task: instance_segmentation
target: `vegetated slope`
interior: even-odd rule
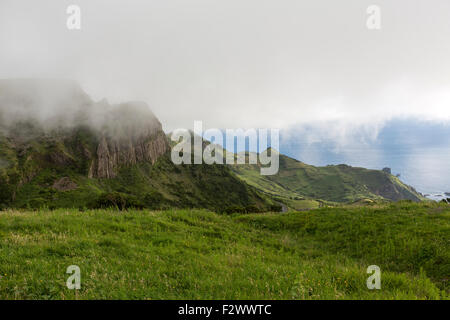
[[[230,206],[238,205],[244,207],[252,205],[264,209],[269,202],[233,174],[228,167],[221,165],[173,165],[168,151],[158,157],[154,163],[147,161],[138,161],[133,164],[118,165],[111,177],[92,176],[92,163],[97,163],[98,137],[87,128],[79,128],[60,136],[56,133],[39,137],[24,144],[17,144],[14,139],[0,138],[0,155],[5,163],[4,167],[0,169],[0,202],[5,206],[38,208],[42,206],[57,207],[90,207],[105,193],[113,193],[112,197],[118,197],[123,199],[109,199],[113,201],[125,202],[124,206],[133,206],[155,208],[162,208],[171,206],[183,208],[190,207],[198,208],[223,209]],[[110,202],[103,205],[115,205]]]
[[[271,203],[234,175],[226,166],[214,165],[175,165],[169,160],[170,146],[159,121],[144,103],[133,102],[112,106],[105,101],[94,103],[82,91],[79,87],[70,82],[57,85],[51,81],[22,80],[18,81],[0,81],[0,206],[39,208],[43,206],[54,207],[78,207],[103,206],[164,208],[168,206],[206,208],[217,210],[235,205],[265,210]],[[52,116],[43,117],[39,110],[45,111]],[[69,108],[67,114],[60,110],[61,106]],[[45,96],[44,102],[39,98]]]
[[[448,298],[450,206],[434,203],[399,203],[375,208],[326,208],[305,212],[256,214],[235,216],[221,215],[203,210],[131,211],[104,210],[84,211],[59,209],[54,211],[43,210],[32,212],[0,211],[0,299],[75,299],[75,292],[66,288],[67,266],[76,265],[81,269],[81,289],[77,291],[78,299],[360,299],[431,299]],[[381,290],[369,290],[366,285],[368,275],[366,271],[369,265],[378,265],[381,270]]]
[[[383,172],[350,167],[342,165],[319,168],[307,165],[280,154],[280,172],[273,176],[262,176],[258,165],[185,165],[175,166],[169,159],[170,145],[160,123],[144,102],[131,102],[111,106],[107,101],[93,102],[76,83],[68,81],[44,80],[0,80],[0,206],[26,207],[37,208],[42,206],[65,207],[108,206],[161,208],[170,206],[183,207],[202,207],[217,210],[223,210],[231,206],[248,211],[264,210],[271,207],[273,201],[269,198],[275,196],[295,209],[316,207],[324,201],[344,202],[364,199],[417,200],[421,197],[411,188],[403,184],[396,178]]]
[[[423,200],[422,196],[411,187],[404,184],[397,177],[378,170],[372,170],[344,165],[332,165],[324,167],[317,167],[300,162],[284,155],[280,154],[279,171],[276,175],[268,176],[259,175],[259,165],[231,166],[232,170],[244,181],[266,193],[290,200],[298,200],[313,199],[337,202],[352,202],[364,199],[372,199],[397,201],[406,199],[416,201]],[[295,208],[296,203],[291,202]]]

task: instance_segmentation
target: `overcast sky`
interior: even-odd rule
[[[130,100],[142,100],[148,103],[167,131],[181,127],[192,127],[194,120],[203,120],[206,128],[294,127],[314,123],[327,127],[326,123],[340,123],[332,131],[351,131],[354,126],[374,130],[392,117],[418,117],[433,120],[450,120],[450,0],[396,0],[326,0],[160,0],[154,1],[120,0],[61,0],[45,1],[0,0],[0,78],[27,78],[38,77],[76,79],[93,99],[99,100],[105,97],[112,103]],[[81,30],[71,31],[66,28],[67,8],[72,3],[81,7]],[[376,3],[381,9],[381,30],[370,30],[366,27],[367,7]]]

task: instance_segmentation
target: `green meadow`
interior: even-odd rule
[[[369,206],[346,206],[297,212],[224,215],[205,210],[170,210],[160,211],[138,210],[119,211],[115,209],[93,210],[66,209],[25,211],[15,210],[0,211],[0,299],[449,299],[450,255],[450,206],[431,202],[417,203],[403,202]],[[381,270],[381,290],[369,290],[366,285],[368,265],[378,265]],[[81,268],[81,290],[68,290],[66,268],[75,264]]]

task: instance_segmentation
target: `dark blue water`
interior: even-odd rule
[[[450,125],[412,120],[394,120],[381,129],[376,139],[353,139],[349,142],[342,144],[332,140],[323,139],[314,143],[307,143],[307,138],[315,129],[306,130],[303,128],[296,133],[295,129],[283,138],[280,147],[280,152],[309,164],[321,166],[331,164],[346,164],[373,169],[381,169],[385,167],[390,167],[393,174],[399,174],[402,181],[414,187],[418,191],[428,195],[436,200],[450,196]],[[449,195],[445,195],[446,191]]]

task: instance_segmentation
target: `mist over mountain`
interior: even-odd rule
[[[3,128],[11,128],[19,122],[29,121],[34,123],[42,129],[49,130],[55,129],[59,127],[72,127],[77,123],[83,122],[84,115],[93,122],[95,118],[91,115],[86,113],[93,113],[92,106],[94,103],[84,91],[75,82],[67,80],[31,79],[10,79],[6,80],[0,80],[0,122]]]
[[[213,208],[219,211],[234,205],[249,211],[265,210],[279,203],[294,205],[320,205],[325,201],[339,202],[356,201],[367,198],[375,200],[398,200],[403,199],[420,200],[421,196],[412,189],[385,172],[348,167],[326,168],[306,166],[280,154],[283,163],[294,163],[276,176],[265,179],[254,179],[255,172],[259,172],[259,164],[240,170],[232,166],[218,164],[208,165],[175,165],[170,158],[171,145],[158,120],[144,102],[133,102],[111,105],[105,100],[93,102],[75,82],[62,80],[2,80],[0,94],[0,174],[1,202],[5,205],[24,207],[38,207],[44,205],[60,206],[64,207],[115,204],[143,207],[159,208],[167,206]],[[288,202],[294,198],[296,203]]]
[[[273,202],[263,198],[253,189],[233,175],[228,167],[220,165],[206,166],[176,166],[171,162],[169,142],[159,121],[144,102],[127,102],[111,106],[106,100],[94,103],[75,82],[62,80],[2,80],[0,87],[0,206],[28,207],[53,206],[59,207],[116,206],[123,208],[127,206],[156,208],[171,207],[198,207],[216,209],[234,205],[266,208]]]
[[[13,79],[11,80],[0,80],[0,125],[6,135],[20,123],[27,122],[35,126],[35,130],[48,133],[54,130],[72,129],[79,126],[86,126],[97,133],[115,139],[131,139],[135,140],[140,137],[150,135],[161,129],[161,124],[144,102],[130,102],[112,105],[105,99],[95,103],[75,81],[56,79]]]
[[[266,302],[273,300],[449,300],[450,296],[450,0],[313,0],[192,0],[136,1],[112,0],[0,0],[0,300],[143,300],[149,311],[185,318],[224,318],[228,315],[281,318],[283,312],[303,311],[305,303]],[[311,304],[315,315],[323,309]],[[15,302],[11,314],[20,311]]]

